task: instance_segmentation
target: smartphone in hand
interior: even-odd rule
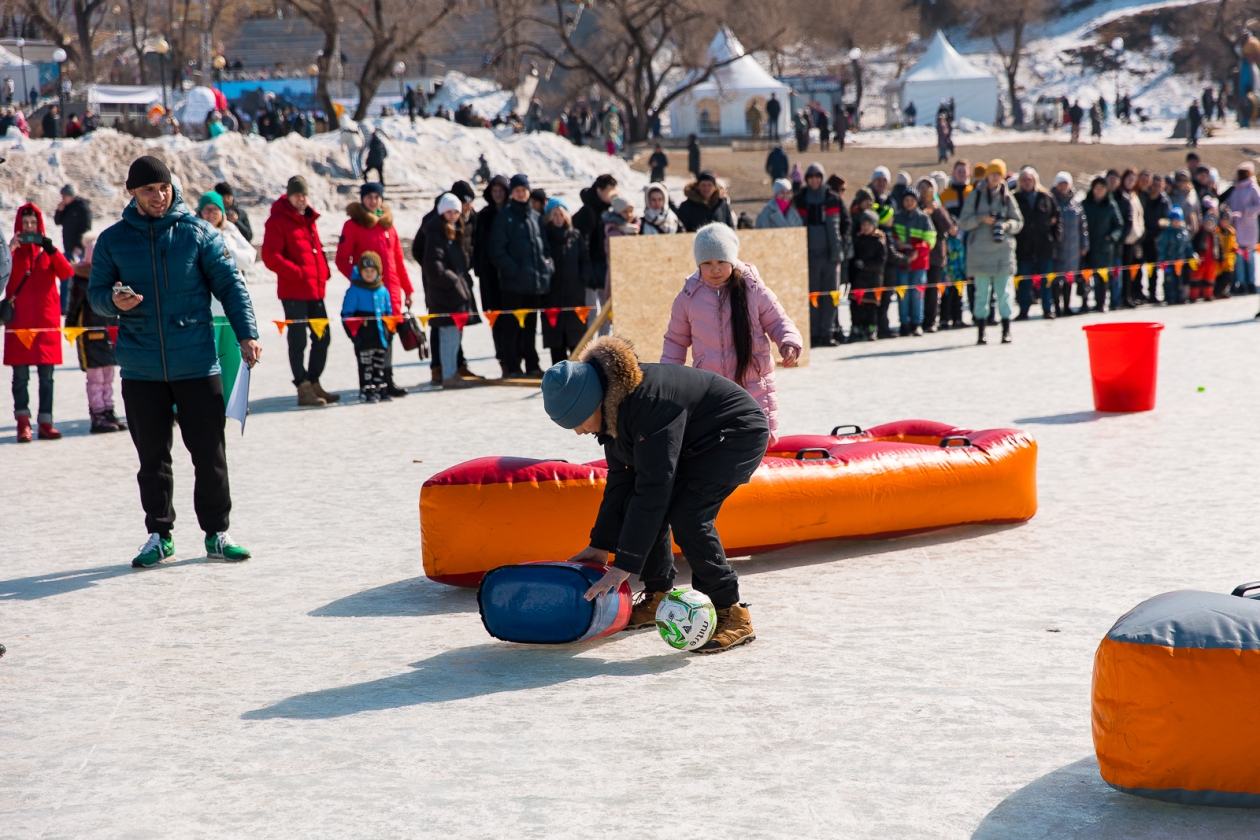
[[[128,286],[117,285],[114,286],[112,291],[114,296],[135,296],[136,294],[132,288]]]
[[[18,235],[18,242],[25,244],[37,244],[42,243],[44,236],[37,232],[23,232]]]

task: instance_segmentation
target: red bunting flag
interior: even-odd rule
[[[483,312],[489,326],[493,328],[497,319],[501,313],[501,310],[487,310]]]
[[[558,319],[561,309],[557,307],[553,307],[551,308],[547,308],[543,310],[550,327],[555,328],[557,324]]]
[[[462,331],[469,321],[470,315],[469,313],[452,313],[450,317],[458,329]]]
[[[106,327],[106,331],[109,333],[111,343],[117,345],[117,340],[119,327],[115,326],[111,327]]]
[[[1030,277],[1034,290],[1040,290],[1043,277],[1042,275],[1033,275]]]
[[[854,289],[851,293],[856,303],[860,305],[866,290],[864,289]]]
[[[357,333],[363,324],[365,318],[357,317],[343,319],[343,322],[352,337],[357,337]]]

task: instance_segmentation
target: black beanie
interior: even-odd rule
[[[172,180],[170,170],[162,161],[155,157],[146,155],[136,159],[130,166],[125,186],[129,190],[134,190],[147,185],[158,183],[171,184]]]
[[[461,180],[455,182],[451,187],[450,192],[455,195],[463,202],[471,202],[475,199],[475,194],[471,185],[467,181]]]

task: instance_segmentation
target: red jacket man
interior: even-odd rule
[[[336,255],[336,263],[340,272],[348,278],[362,253],[366,251],[373,251],[381,257],[384,264],[383,282],[390,294],[393,315],[398,316],[411,307],[413,287],[407,272],[398,231],[393,225],[392,214],[383,199],[383,184],[372,182],[361,185],[359,202],[353,202],[347,206],[348,219],[343,227]],[[395,386],[392,374],[392,332],[390,332],[389,349],[386,366],[386,392],[393,397],[407,396],[408,391]]]
[[[324,300],[330,272],[316,224],[319,214],[308,205],[308,189],[303,177],[295,176],[288,181],[286,194],[274,202],[266,222],[262,253],[263,262],[277,277],[277,293],[283,305],[286,319],[298,322],[288,325],[289,358],[300,406],[321,406],[339,400],[339,396],[325,391],[318,382],[325,366],[330,337]],[[304,364],[308,330],[312,336],[309,365]]]
[[[14,309],[14,317],[5,330],[3,364],[13,367],[15,413],[18,442],[31,441],[29,399],[27,387],[30,365],[37,366],[39,385],[38,427],[40,439],[56,439],[62,436],[52,425],[53,376],[54,366],[63,363],[61,333],[57,331],[26,333],[21,330],[55,330],[61,326],[59,282],[73,276],[73,268],[46,235],[43,216],[38,207],[28,203],[19,208],[15,222],[15,237],[11,245],[12,271],[4,297],[11,299]]]

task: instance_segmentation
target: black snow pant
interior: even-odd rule
[[[123,379],[121,388],[131,437],[139,457],[140,467],[137,477],[147,532],[169,537],[176,517],[173,502],[174,486],[171,453],[176,408],[182,438],[194,464],[194,506],[200,527],[207,535],[228,530],[231,505],[225,447],[225,403],[221,376],[215,376],[170,382]]]
[[[325,367],[331,333],[326,323],[322,337],[308,324],[289,324],[287,333],[289,360],[295,387],[307,381],[315,382],[319,380]],[[286,320],[327,319],[324,300],[303,300],[281,299]],[[306,365],[306,348],[308,331],[311,338],[310,365]]]
[[[666,592],[674,588],[675,569],[671,541],[671,531],[692,571],[692,587],[710,597],[717,609],[724,609],[739,602],[738,576],[728,562],[715,526],[715,519],[723,503],[737,487],[700,480],[679,478],[675,482],[666,518],[648,555],[639,576],[648,592]]]
[[[809,292],[824,292],[817,299],[817,306],[810,306],[811,324],[811,346],[824,346],[834,341],[840,326],[837,308],[828,293],[839,289],[839,267],[837,263],[829,261],[825,256],[816,256],[811,254],[808,258],[809,282]]]
[[[536,337],[538,332],[537,313],[533,312],[527,315],[523,327],[511,310],[520,309],[540,309],[546,306],[545,295],[532,295],[501,291],[502,311],[494,326],[495,333],[503,338],[497,343],[502,353],[500,360],[508,374],[517,374],[521,372],[522,362],[526,371],[540,368]]]
[[[937,323],[940,300],[940,291],[937,286],[943,281],[943,266],[928,268],[927,281],[928,285],[924,292],[924,313],[922,325],[925,330],[930,331]]]

